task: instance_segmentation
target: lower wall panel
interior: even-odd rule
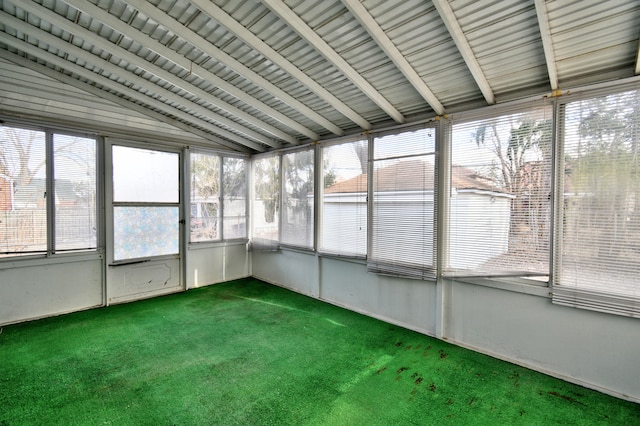
[[[640,401],[640,383],[636,374],[638,359],[640,355],[640,324],[637,319],[553,305],[548,298],[528,295],[465,283],[451,283],[452,289],[448,312],[447,334],[450,340],[461,344],[574,382],[628,399]]]
[[[193,245],[188,248],[186,260],[186,289],[194,288],[250,276],[250,259],[246,244],[229,244],[227,245],[203,246]]]
[[[102,276],[102,259],[88,261],[59,263],[33,266],[26,266],[0,269],[0,324],[7,324],[81,310],[102,305],[103,301]]]
[[[535,287],[536,291],[516,290],[518,286],[507,283],[501,288],[461,282],[445,281],[439,284],[444,290],[438,293],[436,283],[387,277],[368,273],[364,264],[352,261],[322,257],[310,254],[282,250],[278,252],[256,252],[252,254],[253,276],[307,295],[313,296],[358,312],[431,335],[437,335],[448,341],[561,378],[629,400],[640,402],[640,384],[636,372],[640,349],[640,325],[636,319],[553,305],[543,288]]]

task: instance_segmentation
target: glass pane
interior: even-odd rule
[[[174,254],[179,254],[179,207],[114,207],[114,260],[120,260]]]
[[[321,241],[321,250],[329,252],[349,255],[365,255],[367,250],[367,180],[368,146],[367,140],[353,142],[325,147],[322,151],[323,169],[322,224],[320,229]]]
[[[36,131],[0,126],[0,251],[1,255],[7,255],[43,251],[47,250],[47,223],[45,198],[46,194],[45,132]]]
[[[313,233],[314,219],[313,208],[314,186],[314,150],[308,150],[283,155],[283,170],[284,188],[283,201],[282,242],[288,244],[309,248],[313,248]]]
[[[54,135],[53,141],[54,157],[55,191],[55,218],[56,222],[55,237],[55,250],[61,250],[95,248],[97,244],[96,237],[96,143],[95,139],[91,139],[60,135]]]
[[[114,202],[158,202],[179,203],[179,157],[178,153],[172,153],[119,146],[113,146],[113,194]]]
[[[225,158],[223,160],[223,188],[224,200],[223,204],[224,212],[224,233],[223,235],[225,239],[243,238],[247,237],[246,223],[247,203],[246,160],[238,158]]]
[[[218,227],[219,219],[219,156],[209,154],[191,153],[191,199],[190,242],[207,241],[219,239],[219,231]]]
[[[481,120],[454,124],[452,132],[451,175],[451,186],[449,202],[449,214],[450,237],[448,265],[449,271],[486,275],[494,274],[520,276],[535,275],[548,279],[549,267],[552,157],[551,134],[551,123],[552,111],[550,107],[539,107],[525,112],[515,112]]]
[[[279,157],[273,156],[274,157],[261,158],[254,161],[254,198],[252,216],[253,235],[254,245],[271,244],[268,242],[277,242],[279,238],[279,199],[280,191],[279,168]]]
[[[562,261],[557,284],[585,290],[593,290],[623,296],[640,297],[640,248],[640,156],[640,91],[631,91],[599,98],[590,99],[568,103],[563,116],[564,154],[564,203]]]

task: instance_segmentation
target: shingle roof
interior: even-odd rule
[[[378,192],[391,191],[405,191],[434,190],[434,169],[432,164],[419,160],[408,160],[398,162],[389,166],[376,170],[374,180],[374,191]],[[452,172],[452,187],[458,190],[476,190],[496,192],[505,192],[494,186],[491,178],[482,175],[466,167],[454,165]],[[336,193],[367,192],[367,174],[365,173],[335,184],[325,189],[325,194]]]

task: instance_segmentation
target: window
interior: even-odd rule
[[[247,160],[243,158],[226,157],[210,153],[193,152],[190,156],[191,177],[190,182],[190,209],[191,213],[190,222],[190,242],[198,242],[246,238],[247,234],[246,226],[247,216]]]
[[[281,243],[306,248],[314,247],[314,167],[314,149],[284,154],[282,158],[283,165],[282,170],[283,187],[282,208],[282,228]]]
[[[214,154],[200,153],[195,152],[190,154],[190,171],[191,175],[190,184],[190,242],[197,242],[217,240],[220,238],[219,222],[220,180],[220,157]]]
[[[223,157],[223,222],[224,226],[223,235],[225,239],[230,239],[247,238],[247,233],[246,225],[247,219],[247,172],[246,168],[247,160],[240,158]]]
[[[561,258],[558,263],[553,290],[554,303],[632,316],[640,316],[640,155],[640,90],[566,103],[561,109],[560,120],[563,151],[563,181]]]
[[[97,245],[96,201],[96,139],[86,138],[12,127],[0,126],[0,206],[0,256],[9,256],[33,254],[52,254],[66,251],[96,249]]]
[[[279,227],[280,195],[279,156],[271,155],[273,156],[260,157],[253,160],[253,201],[251,219],[252,217],[252,247],[259,249],[273,249],[277,248],[279,240]]]
[[[552,107],[541,105],[536,109],[525,112],[512,112],[494,117],[457,123],[452,125],[449,203],[449,240],[446,273],[450,275],[469,276],[537,276],[548,281],[549,267],[552,165],[551,133]]]
[[[372,231],[368,263],[369,270],[375,272],[415,278],[435,278],[435,232],[434,206],[435,196],[435,128],[419,128],[396,134],[378,135],[373,139],[372,213]]]
[[[322,185],[320,239],[320,251],[342,255],[365,256],[367,251],[367,189],[368,141],[365,139],[357,141],[326,146],[322,148],[323,180]]]

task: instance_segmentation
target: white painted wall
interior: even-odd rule
[[[96,254],[91,260],[91,256],[67,257],[55,261],[29,260],[24,259],[0,264],[0,325],[12,323],[81,310],[102,305],[103,301],[102,274],[102,260]]]
[[[640,327],[637,319],[623,317],[564,307],[552,304],[547,288],[537,285],[503,281],[468,283],[453,281],[433,282],[395,278],[368,273],[363,262],[318,256],[314,254],[282,249],[277,252],[252,252],[253,276],[264,280],[325,301],[430,335],[436,335],[446,340],[484,353],[623,398],[640,402],[640,382],[636,373],[640,351]]]
[[[186,255],[186,288],[189,289],[241,278],[246,277],[250,275],[250,256],[245,242],[232,242],[228,243],[206,244],[193,244],[189,245]]]

